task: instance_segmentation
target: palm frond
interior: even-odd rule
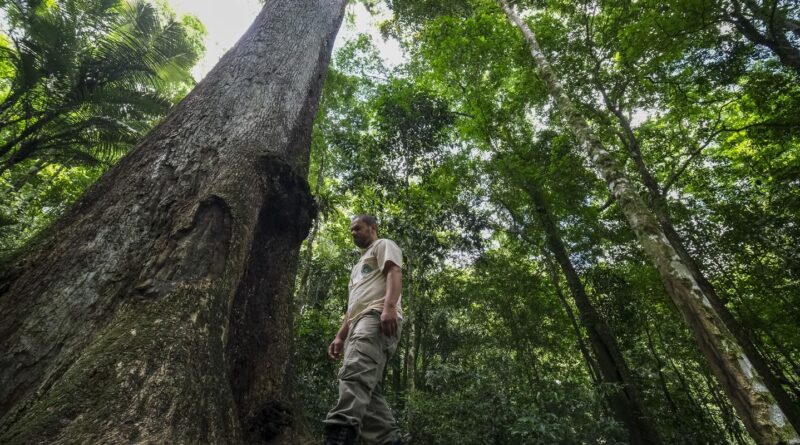
[[[85,155],[73,158],[108,163],[128,150],[153,124],[166,114],[179,92],[185,92],[193,82],[189,72],[202,50],[199,35],[203,27],[190,20],[183,22],[149,2],[141,0],[61,0],[53,1],[20,0],[13,2],[0,2],[11,29],[2,52],[10,76],[4,85],[0,82],[0,119],[0,147],[24,143],[57,162],[65,152],[79,152]],[[6,156],[20,150],[12,147]],[[35,128],[35,131],[23,132],[25,128]]]

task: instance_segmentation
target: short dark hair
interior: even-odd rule
[[[368,226],[373,227],[377,227],[378,223],[378,221],[376,217],[372,215],[366,214],[358,214],[352,218],[352,221],[360,220],[366,224]]]

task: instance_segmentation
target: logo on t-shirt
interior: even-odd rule
[[[373,271],[373,270],[368,264],[364,264],[361,270],[361,273],[364,275],[369,273]]]

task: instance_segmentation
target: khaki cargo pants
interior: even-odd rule
[[[358,319],[350,329],[349,335],[345,343],[343,364],[338,374],[339,384],[339,398],[337,404],[328,414],[324,424],[342,424],[356,426],[364,443],[384,445],[399,440],[397,424],[381,392],[381,380],[387,360],[394,352],[398,343],[402,322],[398,319],[398,334],[394,337],[386,337],[380,330],[380,315],[376,310]]]

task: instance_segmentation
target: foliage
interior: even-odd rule
[[[522,39],[493,1],[436,2],[397,0],[388,3],[396,16],[382,25],[383,34],[402,40],[409,61],[392,72],[382,67],[367,37],[362,36],[339,51],[315,128],[314,166],[324,165],[319,196],[328,208],[303,267],[315,269],[331,293],[316,295],[312,321],[328,310],[331,336],[345,303],[346,287],[334,278],[332,264],[344,276],[351,261],[345,217],[364,210],[379,215],[388,237],[398,240],[408,256],[404,294],[410,327],[387,371],[385,385],[407,434],[418,443],[624,443],[623,427],[612,420],[603,400],[608,389],[596,383],[577,345],[585,330],[570,323],[571,304],[558,297],[568,290],[555,277],[525,184],[535,181],[543,191],[591,299],[617,339],[662,438],[667,443],[749,443],[749,439],[624,220],[554,110]],[[797,242],[797,95],[794,67],[732,23],[736,2],[638,2],[519,2],[515,2],[532,26],[571,97],[633,178],[641,178],[629,144],[636,142],[642,161],[660,188],[679,234],[747,331],[754,336],[788,391],[797,394],[796,367],[798,356],[796,255],[790,245]],[[301,314],[299,346],[315,340],[321,350],[329,340],[320,332],[304,333],[305,317]],[[302,392],[315,402],[309,425],[325,414],[316,389]],[[793,11],[778,1],[781,24],[790,30]]]

